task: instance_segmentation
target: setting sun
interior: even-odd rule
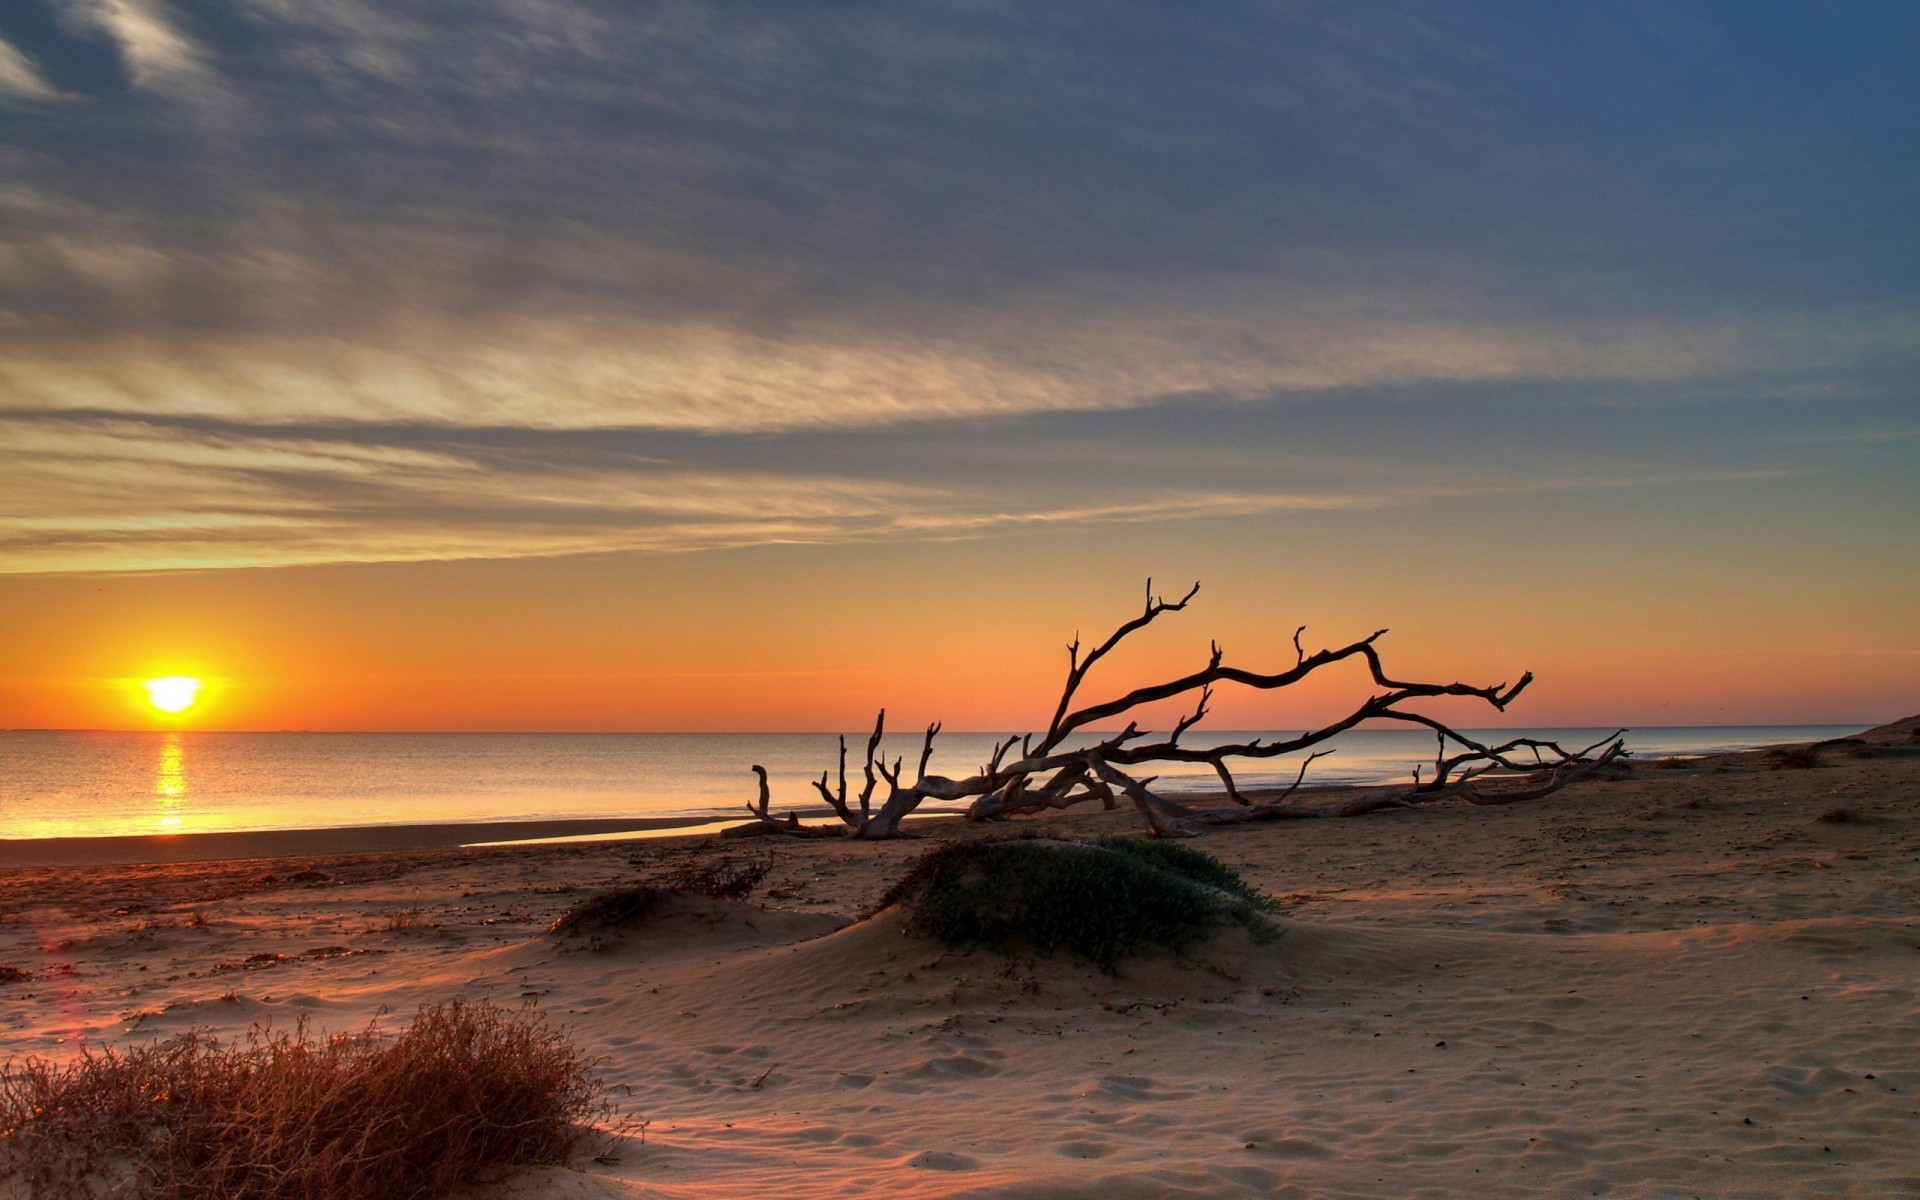
[[[183,712],[194,704],[203,683],[197,678],[182,676],[167,676],[144,681],[143,686],[146,690],[149,702],[154,708],[164,713],[175,714]]]

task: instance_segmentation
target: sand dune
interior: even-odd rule
[[[11,1052],[65,1054],[80,1039],[127,1039],[303,1016],[340,1029],[456,994],[539,1006],[600,1057],[620,1108],[651,1123],[609,1163],[527,1174],[474,1191],[474,1200],[612,1197],[1875,1196],[1920,1195],[1920,763],[1897,728],[1855,746],[1828,747],[1815,768],[1771,770],[1763,755],[1654,766],[1508,810],[1448,809],[1219,831],[1200,844],[1284,901],[1283,936],[1265,945],[1233,930],[1182,955],[1128,959],[1114,976],[1064,958],[945,952],[905,933],[897,912],[854,922],[924,845],[785,844],[756,904],[685,900],[598,940],[549,936],[552,917],[593,891],[669,864],[741,852],[712,842],[532,847],[67,872],[0,871],[0,962],[29,974],[0,986],[0,1035]],[[1126,826],[1123,813],[1040,822],[1053,836],[1084,837]]]

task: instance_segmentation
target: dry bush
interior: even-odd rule
[[[571,907],[549,926],[548,933],[559,936],[583,936],[636,921],[648,915],[667,892],[656,885],[642,884],[598,893]]]
[[[537,1014],[457,1001],[422,1008],[411,1026],[395,1038],[375,1032],[316,1038],[302,1024],[291,1034],[257,1029],[238,1043],[189,1034],[129,1050],[85,1050],[69,1064],[9,1064],[0,1080],[0,1194],[43,1200],[109,1195],[147,1200],[435,1200],[459,1186],[518,1165],[565,1163],[593,1132],[585,1123],[606,1113],[588,1060]]]
[[[663,880],[664,890],[674,893],[690,893],[721,899],[744,899],[771,872],[775,860],[770,856],[756,861],[740,862],[724,858],[708,863],[686,862]]]
[[[1766,761],[1771,770],[1810,769],[1821,765],[1821,760],[1817,748],[1810,746],[1790,746],[1777,748],[1769,751],[1766,756]]]
[[[375,927],[375,932],[394,933],[402,933],[416,931],[430,931],[438,929],[437,923],[422,920],[419,910],[409,907],[404,907],[394,911],[387,919]]]
[[[667,875],[631,886],[600,892],[569,908],[548,927],[551,934],[566,936],[585,935],[618,927],[647,917],[660,901],[671,895],[694,894],[719,899],[745,899],[773,868],[774,859],[769,857],[755,861],[741,862],[724,858],[708,863],[685,862]]]

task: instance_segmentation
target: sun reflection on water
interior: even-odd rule
[[[170,830],[182,825],[185,801],[190,792],[185,770],[182,736],[175,731],[163,735],[153,788],[158,827]]]

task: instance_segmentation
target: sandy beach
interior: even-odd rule
[[[400,1020],[420,1004],[458,996],[543,1009],[596,1057],[620,1112],[648,1124],[601,1161],[524,1173],[478,1190],[491,1200],[576,1197],[1047,1196],[1887,1196],[1920,1194],[1920,746],[1911,720],[1822,751],[1814,768],[1784,768],[1763,752],[1635,768],[1525,805],[1459,806],[1220,829],[1195,843],[1280,900],[1284,935],[1269,946],[1224,933],[1183,957],[1128,958],[1113,976],[1067,958],[948,952],[904,932],[897,911],[860,919],[930,843],[1019,832],[1079,840],[1135,827],[1128,812],[1076,814],[997,827],[942,822],[920,840],[885,843],[679,838],[480,848],[392,848],[346,837],[325,852],[202,862],[29,867],[0,871],[0,1037],[7,1055],[67,1056],[78,1046],[309,1019],[324,1030]],[[680,900],[642,925],[591,946],[550,938],[548,923],[591,893],[690,861],[770,856],[775,866],[749,903]]]

